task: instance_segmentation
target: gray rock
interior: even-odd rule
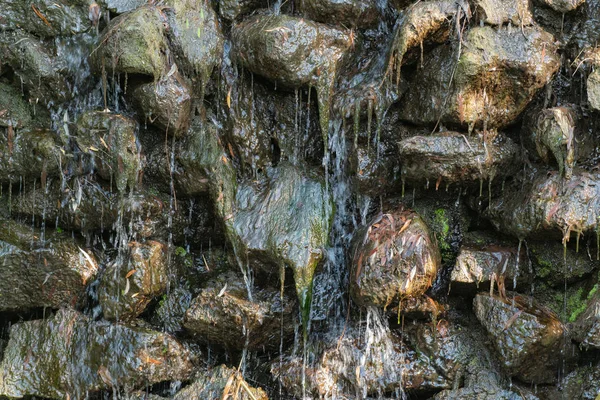
[[[0,281],[0,311],[14,311],[39,307],[48,307],[57,308],[65,306],[76,306],[85,296],[86,285],[96,276],[98,268],[96,258],[91,251],[86,249],[69,235],[54,233],[49,230],[43,233],[36,229],[8,220],[0,220],[0,273],[2,277]]]
[[[585,0],[535,0],[550,7],[554,10],[561,13],[566,13],[574,10],[581,5],[585,3]]]
[[[352,266],[350,278],[350,292],[354,301],[361,305],[375,306],[384,308],[402,298],[422,295],[431,285],[437,274],[440,262],[439,250],[422,218],[413,211],[401,209],[397,211],[380,215],[356,233],[352,253]]]
[[[220,0],[218,10],[220,16],[225,19],[231,21],[235,20],[239,17],[250,12],[256,8],[264,8],[268,6],[268,2],[264,0]]]
[[[268,400],[267,394],[262,389],[252,387],[243,378],[239,371],[224,365],[220,365],[211,369],[201,371],[195,374],[193,382],[174,395],[173,400],[206,399],[218,399],[230,397],[241,400]]]
[[[148,3],[146,0],[103,0],[104,5],[108,10],[117,14],[121,14],[127,12],[132,11]]]
[[[509,23],[516,27],[527,26],[534,24],[533,16],[530,10],[531,0],[506,0],[502,1],[488,0],[476,0],[474,3],[474,10],[479,20],[487,24],[500,26]]]
[[[381,13],[376,2],[365,0],[305,0],[300,2],[299,9],[303,13],[309,18],[316,21],[326,23],[334,23],[345,27],[362,28],[373,27],[381,20]]]
[[[549,163],[550,160],[549,153],[551,153],[559,168],[559,173],[567,178],[571,177],[576,158],[576,151],[575,128],[576,114],[572,109],[565,107],[556,107],[544,110],[538,115],[536,126],[533,132],[534,141],[536,145],[537,152],[544,162]]]
[[[22,93],[13,87],[3,83],[0,83],[0,127],[6,127],[10,126],[14,128],[19,128],[26,127],[31,125],[32,119],[29,106],[23,98]]]
[[[588,77],[587,82],[587,94],[589,105],[594,109],[600,111],[600,68],[595,69]]]
[[[124,259],[118,258],[108,265],[103,272],[98,289],[98,300],[102,308],[104,317],[109,320],[125,321],[134,319],[143,312],[152,299],[166,293],[168,281],[168,269],[166,249],[166,245],[155,241],[148,241],[144,243],[132,242],[128,243],[128,253]]]
[[[89,392],[119,387],[129,390],[168,380],[183,380],[188,378],[192,370],[189,351],[169,335],[140,328],[131,328],[121,325],[92,321],[78,312],[60,309],[52,318],[18,323],[11,327],[9,340],[0,369],[0,395],[11,397],[38,396],[48,398],[82,398]]]

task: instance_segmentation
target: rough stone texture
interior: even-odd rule
[[[30,125],[32,121],[29,106],[22,97],[22,93],[15,88],[6,84],[0,82],[0,127],[6,127],[10,126],[14,128],[19,128]]]
[[[555,288],[564,290],[565,282],[572,284],[591,276],[598,267],[597,259],[582,248],[577,252],[576,243],[570,243],[567,248],[559,241],[551,241],[545,242],[532,240],[528,240],[526,246],[529,251],[528,256],[534,270],[536,278],[542,280]],[[527,269],[527,264],[522,264]]]
[[[489,137],[482,136],[468,137],[463,134],[455,132],[447,132],[428,136],[417,136],[403,140],[399,144],[399,154],[402,165],[402,179],[409,181],[421,181],[425,180],[436,181],[436,187],[440,184],[474,182],[482,181],[513,174],[518,167],[519,148],[513,141],[500,134],[489,133]]]
[[[500,1],[494,0],[476,0],[474,3],[474,11],[479,19],[487,24],[500,26],[509,23],[516,27],[527,26],[532,25],[534,21],[530,9],[531,0],[504,0]]]
[[[563,178],[556,173],[551,172],[546,175],[541,175],[529,182],[505,190],[500,198],[492,202],[492,206],[486,212],[498,230],[523,239],[535,233],[557,234],[561,231],[564,237],[568,240],[572,233],[581,233],[596,229],[598,221],[600,207],[597,203],[600,199],[600,187],[597,183],[600,179],[598,174],[575,170],[571,178]]]
[[[98,289],[98,299],[103,311],[104,318],[111,320],[124,321],[134,319],[143,312],[152,299],[163,294],[167,289],[168,277],[166,245],[155,241],[149,241],[145,243],[129,242],[129,253],[124,261],[118,258],[104,269]]]
[[[566,399],[596,400],[600,394],[600,366],[596,364],[596,365],[585,366],[573,372],[565,377],[562,387],[562,393],[557,393],[556,395]]]
[[[544,162],[550,163],[550,153],[559,167],[559,173],[567,178],[571,177],[574,165],[576,160],[575,153],[576,142],[574,133],[575,129],[575,120],[576,116],[574,111],[566,107],[554,107],[540,112],[533,134],[534,140],[538,154]]]
[[[561,13],[566,13],[574,10],[584,3],[585,3],[585,0],[535,0],[550,7],[554,10]]]
[[[296,309],[294,301],[285,295],[282,300],[279,290],[267,289],[254,290],[252,294],[252,300],[249,300],[247,289],[239,275],[229,273],[210,282],[193,300],[185,315],[184,326],[187,330],[198,335],[210,343],[217,343],[227,348],[240,350],[246,347],[246,337],[248,349],[278,349],[281,341],[293,336],[293,329],[294,313]],[[282,333],[282,317],[284,329]]]
[[[142,161],[137,141],[137,122],[129,117],[119,114],[91,111],[82,115],[77,122],[77,134],[75,140],[82,153],[81,161],[85,168],[96,170],[103,179],[113,182],[120,193],[124,193],[127,188],[131,189],[137,186],[142,165]]]
[[[600,67],[595,70],[588,76],[587,83],[587,94],[589,105],[594,109],[600,111]]]
[[[165,77],[156,82],[149,83],[141,85],[132,91],[131,95],[134,102],[148,120],[164,132],[178,137],[185,134],[189,125],[192,109],[192,104],[191,91],[188,85],[174,67],[170,73]]]
[[[183,323],[186,311],[190,306],[192,299],[192,293],[187,288],[181,287],[177,287],[167,294],[163,295],[153,316],[152,323],[171,333],[178,332],[183,330]]]
[[[43,234],[39,230],[8,220],[1,219],[0,224],[0,282],[0,311],[13,311],[38,307],[48,307],[57,308],[65,306],[74,306],[84,298],[87,284],[94,278],[98,269],[96,258],[93,253],[68,235],[53,233],[49,230]]]
[[[486,330],[494,346],[507,373],[518,378],[523,381],[533,383],[554,383],[557,378],[556,372],[560,365],[561,359],[560,355],[564,345],[564,327],[555,314],[533,303],[531,299],[520,296],[511,297],[506,299],[485,294],[478,294],[474,300],[474,310],[477,317]],[[565,352],[571,351],[565,348]]]
[[[268,400],[267,394],[261,389],[250,386],[243,378],[240,372],[233,368],[223,365],[207,370],[203,370],[197,373],[192,383],[174,395],[173,400],[206,399],[220,399],[224,397],[229,398],[229,397],[241,400]]]
[[[302,0],[299,6],[300,12],[304,13],[310,19],[320,22],[329,23],[333,22],[344,27],[365,28],[375,26],[381,18],[380,11],[376,2],[367,0]]]
[[[167,72],[167,64],[165,54],[167,47],[163,24],[163,18],[158,8],[149,6],[150,7],[141,7],[132,12],[123,14],[113,19],[103,32],[94,51],[91,55],[90,64],[96,72],[101,74],[104,69],[106,74],[121,73],[151,75],[156,81]]]
[[[48,130],[22,130],[16,131],[8,126],[5,136],[0,128],[0,170],[0,182],[5,183],[11,182],[16,183],[21,179],[28,181],[39,178],[44,186],[46,183],[46,178],[59,175],[59,169],[60,161],[63,157],[59,149],[60,141],[56,134]]]
[[[356,233],[353,246],[350,290],[352,297],[357,304],[385,307],[401,298],[422,295],[431,285],[438,271],[440,260],[439,250],[427,227],[419,215],[409,210],[400,210],[395,212],[381,214]]]
[[[227,20],[232,21],[256,8],[265,8],[268,4],[268,2],[264,0],[221,0],[218,7],[219,15],[223,18]]]
[[[600,296],[598,293],[598,284],[596,284],[590,291],[584,301],[585,308],[582,313],[578,316],[571,328],[571,335],[573,339],[579,343],[585,348],[600,349]]]
[[[117,14],[121,14],[127,12],[135,10],[135,9],[148,3],[144,0],[102,0],[108,10]]]
[[[523,28],[522,34],[515,34],[504,29],[498,30],[487,26],[471,28],[463,37],[464,44],[461,48],[460,57],[457,62],[457,49],[452,46],[441,46],[435,49],[425,58],[423,70],[415,76],[416,81],[411,84],[404,100],[406,106],[401,114],[403,119],[418,124],[435,124],[438,120],[444,123],[468,127],[500,128],[512,123],[532,99],[539,89],[548,83],[559,67],[560,63],[552,35],[536,26]]]
[[[10,337],[0,369],[0,395],[11,397],[36,396],[48,398],[83,398],[86,393],[113,387],[123,387],[130,390],[134,388],[167,380],[182,380],[188,378],[192,369],[189,351],[173,338],[165,334],[140,328],[133,328],[101,322],[95,322],[75,311],[59,310],[56,315],[48,319],[23,322],[13,325],[10,330]]]

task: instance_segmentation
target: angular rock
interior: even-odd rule
[[[82,153],[82,165],[91,167],[92,171],[96,170],[103,179],[114,183],[120,193],[124,193],[127,188],[132,189],[137,186],[142,165],[140,150],[137,141],[137,124],[135,120],[120,114],[113,114],[102,112],[91,111],[81,115],[77,123],[77,133],[75,140]]]
[[[594,109],[600,111],[600,68],[595,69],[588,77],[587,82],[587,96],[589,105]]]
[[[561,232],[564,239],[568,241],[572,232],[579,234],[596,229],[600,212],[600,187],[598,174],[575,170],[571,178],[564,178],[553,172],[536,177],[532,181],[505,189],[500,199],[492,201],[492,206],[486,210],[486,214],[499,231],[524,239],[534,233],[555,235]]]
[[[534,23],[533,15],[530,10],[530,0],[506,0],[502,1],[488,0],[476,0],[474,6],[474,11],[477,15],[478,19],[486,24],[500,26],[509,23],[516,27],[529,26]]]
[[[433,50],[425,59],[422,72],[417,73],[404,98],[405,107],[401,114],[402,118],[416,124],[435,124],[439,122],[466,127],[501,128],[512,123],[525,108],[540,88],[546,85],[560,66],[560,62],[552,35],[536,26],[523,28],[522,34],[518,35],[503,29],[498,30],[485,26],[471,29],[463,36],[460,57],[457,61],[457,46],[441,46]]]
[[[48,130],[23,130],[15,131],[12,127],[8,127],[5,136],[0,128],[0,170],[0,183],[19,182],[20,178],[26,181],[41,178],[42,185],[46,185],[46,178],[61,174],[59,167],[64,157],[60,151],[61,144],[59,138],[52,132]]]
[[[106,267],[102,275],[98,289],[98,299],[103,311],[104,318],[111,320],[124,321],[134,319],[143,312],[152,299],[163,294],[167,290],[168,278],[166,245],[155,241],[148,241],[144,243],[130,242],[126,259],[117,259]]]
[[[219,6],[218,10],[221,17],[227,20],[232,21],[236,19],[240,16],[248,13],[254,9],[259,8],[264,8],[268,6],[268,3],[264,0],[223,0],[219,2]]]
[[[167,294],[163,295],[156,309],[152,319],[152,323],[160,327],[167,332],[174,333],[183,330],[183,323],[186,311],[190,307],[192,299],[192,293],[187,289],[183,287],[177,287]]]
[[[437,244],[431,236],[429,230],[419,215],[413,211],[403,209],[391,213],[381,214],[356,233],[353,246],[350,290],[353,300],[361,305],[385,307],[395,302],[400,298],[420,296],[430,287],[437,274],[440,262],[440,256]]]
[[[473,292],[479,288],[486,289],[492,280],[505,280],[508,287],[514,288],[518,285],[522,285],[531,281],[531,269],[524,245],[519,255],[517,246],[507,246],[502,243],[490,243],[483,239],[483,243],[477,243],[477,237],[470,236],[462,245],[450,277],[452,291],[460,291]]]
[[[7,127],[20,128],[29,126],[32,121],[29,105],[25,101],[21,92],[11,86],[0,82],[0,127]]]
[[[86,32],[93,26],[88,16],[90,3],[86,0],[76,0],[72,1],[62,0],[55,1],[51,0],[44,0],[38,1],[34,4],[26,1],[18,0],[7,0],[3,2],[3,13],[0,22],[0,30],[14,30],[20,28],[24,29],[40,37],[51,37],[76,34]]]
[[[538,154],[544,162],[549,163],[550,160],[549,153],[551,153],[559,168],[560,175],[569,178],[571,177],[575,161],[576,161],[575,152],[576,141],[574,136],[576,115],[572,109],[565,107],[556,107],[544,110],[538,116],[536,127],[533,132],[534,140]]]
[[[64,235],[47,231],[43,233],[36,229],[8,220],[0,220],[0,283],[0,311],[15,311],[39,307],[48,307],[55,308],[77,305],[85,296],[86,286],[96,275],[98,268],[96,259],[92,252],[83,248],[69,235]]]
[[[554,313],[533,303],[531,299],[517,295],[508,299],[479,293],[475,298],[473,303],[476,316],[487,332],[499,356],[503,366],[507,373],[529,383],[554,383],[558,377],[556,372],[561,364],[561,353],[571,351],[564,348],[565,328]]]
[[[18,29],[17,31],[0,33],[0,57],[3,63],[8,64],[20,79],[21,83],[28,92],[28,97],[37,103],[38,100],[45,104],[52,102],[62,102],[71,98],[72,94],[67,83],[68,76],[65,62],[56,56],[56,50],[54,44],[42,41],[38,38]]]
[[[121,325],[92,321],[78,312],[60,309],[52,318],[18,323],[11,327],[9,340],[0,369],[0,395],[11,397],[37,396],[48,398],[84,398],[88,392],[119,387],[129,390],[164,381],[187,379],[192,370],[189,351],[169,335],[140,328],[131,328]]]
[[[223,56],[224,38],[216,14],[208,2],[200,2],[184,0],[169,0],[165,3],[170,7],[167,11],[169,26],[168,34],[171,46],[179,66],[190,76],[199,76],[200,95],[204,96],[204,89],[214,68],[219,65]]]
[[[596,284],[589,292],[586,299],[583,302],[583,309],[576,310],[575,312],[581,312],[581,314],[571,314],[570,321],[573,317],[577,317],[571,328],[571,337],[583,347],[585,348],[600,349],[600,296],[598,293],[598,284]]]
[[[167,72],[167,61],[165,56],[168,45],[164,34],[163,17],[158,7],[141,7],[131,12],[117,16],[108,25],[99,39],[97,47],[91,56],[90,63],[91,67],[99,74],[104,70],[106,74],[123,73],[148,75],[157,80]]]
[[[598,266],[596,257],[591,258],[582,248],[577,252],[574,245],[566,247],[557,241],[539,241],[527,240],[528,257],[532,264],[535,273],[535,277],[558,289],[564,289],[565,282],[571,284],[591,276]]]
[[[205,371],[204,370],[197,373],[193,382],[174,395],[173,400],[204,399],[221,399],[227,391],[232,398],[243,400],[268,400],[267,394],[261,389],[250,386],[243,378],[240,372],[233,368],[228,367],[224,365],[221,365]],[[230,385],[230,379],[233,379]]]
[[[296,88],[304,86],[316,87],[319,101],[319,115],[322,134],[326,137],[328,130],[331,99],[338,63],[350,48],[352,43],[349,32],[300,18],[281,15],[255,15],[232,27],[233,52],[232,57],[243,66],[255,73],[288,87]]]
[[[584,3],[585,3],[585,0],[535,0],[550,7],[556,11],[562,13],[566,13],[574,10]]]
[[[565,377],[562,384],[562,393],[557,393],[561,398],[568,399],[596,400],[600,394],[600,366],[596,364],[596,365],[583,366]]]
[[[133,101],[151,123],[154,124],[163,131],[178,137],[183,135],[186,132],[190,122],[192,107],[191,91],[187,84],[174,68],[172,74],[160,79],[159,81],[140,85],[131,94]]]
[[[306,394],[319,398],[353,398],[357,394],[357,398],[365,398],[383,393],[393,393],[398,387],[415,394],[424,393],[451,387],[451,383],[439,372],[426,356],[403,343],[398,336],[387,328],[387,324],[376,311],[369,311],[369,318],[374,326],[371,332],[370,344],[366,344],[362,334],[358,328],[351,326],[343,333],[322,339],[324,350],[308,364],[306,370]],[[302,357],[286,357],[281,364],[278,360],[272,363],[271,372],[281,383],[287,392],[299,398],[303,397],[303,366]]]
[[[235,200],[235,212],[225,218],[229,237],[239,249],[246,249],[250,262],[257,268],[271,268],[278,272],[282,266],[289,267],[293,272],[297,292],[304,318],[308,318],[312,292],[312,283],[315,269],[324,256],[324,248],[328,241],[332,208],[330,197],[321,178],[314,171],[301,169],[282,162],[277,168],[269,171],[269,179],[260,186],[249,182],[240,183],[237,188]]]
[[[240,350],[246,347],[246,340],[248,340],[247,348],[255,350],[264,349],[279,349],[281,340],[286,340],[293,336],[295,303],[286,296],[282,299],[279,290],[265,289],[253,290],[251,301],[248,297],[248,293],[241,276],[229,273],[209,283],[192,302],[185,315],[184,326],[187,330],[199,336],[210,343],[222,345],[227,348]]]
[[[408,181],[435,181],[437,186],[441,183],[460,183],[479,182],[483,180],[492,180],[497,177],[512,175],[518,168],[519,147],[510,139],[500,134],[486,138],[479,136],[467,138],[464,134],[453,132],[447,132],[428,136],[417,136],[403,140],[399,144],[399,151],[402,164],[402,179]]]
[[[379,21],[381,17],[381,13],[376,2],[365,0],[303,0],[299,6],[299,10],[309,18],[316,21],[326,23],[334,23],[345,27],[364,28],[375,26]]]
[[[132,11],[148,3],[144,0],[102,0],[108,10],[112,12],[117,14],[121,14],[127,12]]]
[[[354,181],[360,192],[374,196],[381,194],[382,192],[389,193],[395,189],[400,191],[400,184],[401,168],[395,144],[379,142],[376,149],[369,145],[358,145],[355,152],[353,162],[353,168],[356,173],[354,177]]]

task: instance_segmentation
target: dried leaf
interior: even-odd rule
[[[130,270],[128,273],[127,272],[125,279],[126,277],[126,279],[130,277],[138,270],[135,269]]]

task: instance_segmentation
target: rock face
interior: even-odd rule
[[[543,4],[544,4],[561,13],[566,13],[574,10],[586,1],[584,0],[536,0]]]
[[[247,288],[242,284],[243,280],[234,274],[228,274],[209,283],[191,303],[185,315],[184,328],[211,343],[216,343],[232,349],[244,349],[279,348],[281,340],[285,340],[293,334],[293,316],[296,309],[295,302],[287,297],[283,297],[279,291],[270,289],[263,289],[252,293],[252,300],[248,300]]]
[[[59,310],[56,315],[46,320],[38,320],[19,323],[11,327],[9,340],[0,369],[0,395],[11,397],[36,396],[50,398],[83,397],[86,393],[114,387],[133,388],[172,379],[186,379],[190,374],[192,367],[189,351],[173,338],[162,333],[103,322],[94,322],[75,311]]]
[[[600,111],[600,69],[597,69],[589,75],[587,81],[587,96],[590,106],[596,110]]]
[[[405,106],[401,117],[416,124],[434,124],[438,121],[459,126],[477,126],[485,128],[500,128],[509,124],[521,113],[537,92],[541,88],[550,80],[560,65],[553,36],[538,27],[534,27],[524,28],[521,35],[515,35],[505,30],[496,30],[490,27],[476,27],[468,31],[463,39],[466,43],[461,49],[460,58],[456,58],[456,49],[443,46],[434,49],[424,62],[423,71],[418,74],[418,81],[411,85],[405,97]]]
[[[14,88],[4,83],[0,83],[0,107],[2,110],[2,114],[0,114],[0,127],[7,127],[18,128],[30,125],[32,120],[28,104],[22,99],[21,93]]]
[[[436,242],[432,238],[427,227],[419,215],[409,210],[401,210],[393,213],[381,214],[357,233],[353,251],[350,289],[353,298],[358,304],[385,307],[401,298],[421,295],[430,287],[437,273],[440,261],[439,251]]]
[[[141,314],[152,299],[164,293],[167,288],[168,278],[166,246],[160,242],[150,241],[145,243],[129,242],[129,253],[126,260],[117,259],[104,269],[98,291],[98,297],[105,318],[109,320],[131,320]]]
[[[474,10],[480,20],[487,24],[501,26],[508,23],[518,27],[532,25],[534,21],[530,8],[530,0],[509,0],[505,1],[483,0],[476,0]]]
[[[477,317],[486,330],[507,372],[525,382],[538,383],[553,383],[556,379],[556,372],[561,360],[560,354],[564,344],[564,327],[555,315],[550,311],[531,304],[531,300],[521,296],[514,297],[514,306],[511,299],[505,299],[485,294],[478,294],[474,300],[474,310]]]
[[[378,5],[374,2],[363,0],[344,0],[340,1],[336,0],[305,0],[300,3],[300,11],[304,13],[311,19],[320,22],[328,23],[332,21],[339,25],[346,27],[351,27],[364,28],[376,25],[380,16],[380,12],[378,9]]]
[[[511,140],[499,134],[494,137],[487,138],[478,136],[468,138],[463,134],[452,132],[447,132],[441,134],[426,136],[415,136],[404,140],[399,143],[399,153],[402,164],[402,179],[410,181],[420,180],[437,181],[436,186],[443,182],[445,184],[451,183],[478,182],[482,180],[492,180],[496,177],[505,176],[515,172],[519,151],[518,146]]]
[[[538,117],[536,127],[533,133],[537,151],[540,157],[547,163],[550,161],[550,153],[558,165],[560,175],[564,175],[567,179],[571,177],[575,161],[575,139],[574,135],[575,125],[575,114],[573,110],[565,107],[557,107],[549,109],[543,110]]]
[[[84,297],[87,284],[94,278],[99,267],[94,254],[67,235],[47,233],[8,220],[0,219],[0,282],[0,311],[12,311],[42,307],[56,308],[77,305]]]

